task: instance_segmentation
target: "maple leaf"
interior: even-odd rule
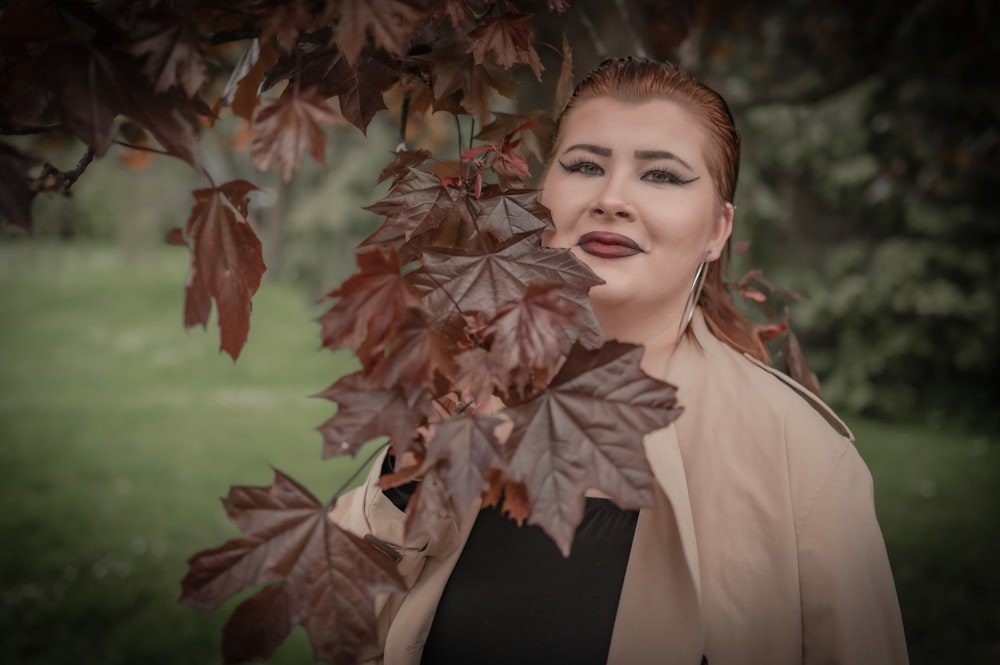
[[[674,387],[646,375],[638,366],[643,352],[642,347],[609,340],[596,352],[577,344],[571,349],[564,364],[547,389],[526,402],[505,409],[502,413],[511,419],[514,425],[504,447],[508,454],[506,479],[524,483],[532,507],[528,522],[538,525],[551,536],[564,555],[568,555],[575,530],[582,518],[585,491],[592,488],[605,492],[622,508],[636,508],[651,504],[654,481],[642,443],[644,434],[667,426],[680,415]]]
[[[554,101],[553,116],[557,118],[571,99],[573,92],[573,54],[567,38],[564,32],[563,36],[562,53],[562,61],[559,76],[555,90]]]
[[[253,117],[252,128],[256,135],[251,143],[252,161],[259,170],[266,170],[273,160],[278,167],[283,180],[287,182],[300,163],[304,152],[308,149],[319,164],[326,165],[324,152],[327,138],[322,125],[336,123],[338,118],[335,112],[326,101],[317,95],[313,88],[296,94],[284,95],[258,108]]]
[[[534,157],[541,164],[545,164],[555,126],[554,121],[543,112],[536,111],[524,114],[494,113],[494,120],[482,128],[475,138],[483,141],[497,144],[508,143],[517,135],[520,140],[519,148],[522,155]]]
[[[495,416],[465,412],[460,415],[454,416],[436,425],[434,435],[427,444],[427,454],[424,464],[425,468],[437,467],[437,471],[452,497],[458,502],[468,504],[489,488],[487,476],[489,470],[503,468],[502,450],[496,431],[503,421]]]
[[[796,336],[790,327],[786,327],[785,337],[783,345],[783,351],[791,377],[804,386],[818,397],[822,397],[820,384],[817,376],[810,367],[807,361]]]
[[[367,339],[366,349],[377,353],[396,335],[402,325],[409,319],[411,310],[423,312],[423,302],[401,274],[400,260],[394,249],[384,254],[380,251],[359,252],[356,259],[360,270],[338,287],[327,294],[325,298],[339,298],[338,302],[320,317],[322,346],[332,349],[350,347],[360,350]],[[373,359],[363,355],[362,362],[369,362]]]
[[[490,90],[494,90],[501,95],[513,99],[514,93],[513,80],[507,72],[487,63],[478,64],[470,54],[454,44],[413,59],[431,66],[431,72],[434,109],[460,114],[464,113],[479,115],[489,108]]]
[[[318,428],[324,439],[323,458],[349,454],[353,456],[367,442],[379,436],[386,435],[397,454],[405,452],[411,447],[407,444],[416,437],[418,428],[425,426],[436,416],[430,392],[424,390],[408,393],[399,386],[390,388],[374,389],[361,371],[341,378],[328,388],[317,395],[338,403],[338,412]]]
[[[154,92],[161,93],[175,87],[182,89],[189,99],[196,94],[206,79],[205,61],[207,46],[191,22],[173,14],[161,12],[146,14],[139,19],[133,31],[127,47],[128,52],[140,58],[145,57],[143,72],[153,84]]]
[[[388,388],[399,384],[407,391],[417,391],[422,388],[433,386],[437,374],[448,379],[454,374],[453,344],[444,333],[431,324],[426,315],[415,310],[410,310],[410,316],[389,341],[380,340],[372,342],[368,339],[358,352],[359,357],[370,359],[364,368],[373,388]]]
[[[401,150],[396,152],[393,161],[380,172],[377,183],[381,183],[390,178],[395,182],[409,174],[411,170],[419,166],[431,157],[431,153],[428,150],[418,149],[416,150]]]
[[[467,34],[471,41],[469,52],[473,54],[476,64],[483,64],[488,54],[492,53],[496,62],[507,70],[517,64],[530,64],[537,78],[541,80],[541,66],[537,54],[531,44],[531,32],[526,23],[532,18],[531,14],[512,14],[487,18],[484,23]]]
[[[234,70],[219,101],[220,106],[224,106],[231,102],[233,113],[249,122],[260,102],[259,91],[270,67],[274,66],[278,57],[278,51],[268,42],[262,44],[255,39],[241,57]]]
[[[408,42],[424,12],[404,0],[342,0],[339,4],[339,19],[336,26],[336,40],[340,50],[349,63],[353,64],[365,45],[370,34],[376,46],[398,55],[405,53]]]
[[[206,328],[213,298],[216,302],[221,338],[220,348],[236,360],[246,340],[252,306],[251,298],[259,287],[265,268],[260,241],[247,220],[248,194],[257,188],[246,180],[229,181],[219,187],[194,190],[195,203],[185,228],[185,234],[192,246],[192,257],[187,279],[185,307],[185,327],[201,324]]]
[[[38,161],[34,158],[23,154],[5,144],[0,144],[0,214],[12,223],[28,230],[31,228],[31,208],[34,194],[29,188],[27,171]]]
[[[505,392],[510,385],[515,386],[523,395],[528,387],[544,385],[555,371],[564,352],[565,337],[561,332],[565,326],[573,324],[575,315],[579,310],[571,305],[570,301],[559,296],[563,286],[556,284],[529,284],[521,300],[503,306],[485,328],[482,335],[490,344],[490,366],[499,378]]]
[[[411,538],[422,534],[431,535],[438,532],[440,521],[454,516],[456,512],[452,496],[446,484],[440,476],[439,468],[435,466],[425,472],[414,494],[407,505],[404,529],[406,537]]]
[[[392,61],[377,52],[366,50],[359,55],[353,68],[342,58],[336,62],[324,80],[324,87],[327,92],[338,97],[341,111],[345,118],[365,133],[370,121],[378,111],[387,108],[382,93],[391,87],[400,78],[399,70]]]
[[[459,29],[465,21],[472,17],[472,11],[467,0],[441,0],[432,4],[430,18],[433,23],[440,23],[448,19],[454,28]]]
[[[559,295],[568,302],[581,328],[572,332],[590,346],[597,347],[603,339],[599,326],[587,296],[588,289],[603,282],[584,264],[573,256],[569,250],[542,247],[537,232],[516,235],[487,253],[473,250],[439,248],[429,249],[423,253],[424,266],[411,274],[411,282],[422,296],[428,312],[450,314],[456,306],[462,313],[481,312],[487,320],[495,317],[501,308],[510,302],[520,301],[528,285],[550,283],[565,286]]]
[[[230,597],[247,588],[262,584],[268,585],[238,606],[224,628],[223,654],[226,664],[268,658],[296,625],[302,625],[311,640],[316,657],[333,664],[355,664],[364,649],[376,640],[375,598],[378,593],[403,591],[405,587],[390,558],[366,541],[340,528],[327,517],[327,509],[296,481],[276,470],[273,485],[265,487],[234,486],[223,501],[228,517],[238,524],[244,536],[196,554],[188,560],[189,570],[182,583],[181,602],[205,610],[213,610]]]
[[[481,233],[491,233],[501,240],[505,240],[520,234],[545,230],[555,230],[549,211],[537,201],[538,192],[534,190],[504,190],[494,184],[485,188],[476,205],[475,225]]]
[[[272,38],[276,39],[277,43],[286,50],[291,50],[295,45],[300,32],[310,26],[313,21],[313,16],[310,10],[308,0],[283,0],[269,5],[268,10],[263,19],[261,29],[261,40],[266,43]]]
[[[442,186],[440,179],[431,173],[411,168],[409,175],[398,180],[384,198],[364,209],[387,217],[387,221],[403,230],[403,237],[407,240],[418,234],[434,229],[450,218],[455,218],[466,222],[471,221],[471,214],[465,193],[455,188]]]
[[[280,56],[268,70],[260,84],[262,92],[268,90],[278,83],[295,77],[302,88],[316,87],[320,95],[325,97],[334,96],[323,87],[323,82],[341,56],[335,44],[332,44],[333,32],[329,27],[320,30],[299,35],[294,51]]]
[[[167,152],[194,165],[197,140],[192,127],[179,113],[182,98],[154,93],[152,86],[139,69],[137,61],[124,53],[102,50],[70,43],[54,44],[46,53],[44,64],[40,67],[41,85],[50,87],[58,104],[64,125],[102,157],[114,136],[114,119],[119,114],[126,115],[144,127],[163,145]]]

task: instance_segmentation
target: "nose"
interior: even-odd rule
[[[635,210],[625,193],[622,184],[612,179],[607,181],[605,186],[597,194],[591,206],[591,215],[609,220],[633,221],[635,217]]]

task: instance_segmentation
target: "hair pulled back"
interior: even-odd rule
[[[554,146],[558,144],[562,120],[582,101],[593,98],[608,97],[627,102],[640,102],[652,99],[663,99],[674,102],[687,109],[705,129],[709,144],[705,158],[721,204],[732,203],[738,179],[741,141],[727,103],[717,92],[699,82],[674,64],[643,58],[625,57],[605,60],[578,83],[557,122]],[[724,278],[731,259],[731,242],[727,241],[719,259],[708,264],[704,287],[698,301],[714,334],[735,349],[767,362],[768,354],[752,327],[735,307]]]

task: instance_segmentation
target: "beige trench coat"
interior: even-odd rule
[[[643,445],[659,486],[654,507],[640,511],[607,660],[611,665],[698,664],[705,658],[710,665],[827,663],[887,665],[908,662],[900,612],[882,536],[874,512],[871,475],[853,446],[853,435],[831,410],[789,378],[737,352],[717,339],[698,312],[670,361],[665,379],[678,386],[679,400],[686,410],[674,424],[647,436]],[[398,565],[411,590],[379,600],[380,648],[371,654],[370,662],[391,665],[417,665],[441,594],[478,511],[478,504],[461,509],[456,519],[444,521],[436,535],[404,543],[402,514],[376,487],[380,464],[376,462],[365,484],[339,501],[330,515],[358,535],[371,534],[403,554]]]

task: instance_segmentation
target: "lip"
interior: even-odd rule
[[[622,258],[642,253],[642,248],[632,239],[620,234],[609,232],[595,232],[587,232],[579,238],[577,245],[587,254],[601,258]]]

